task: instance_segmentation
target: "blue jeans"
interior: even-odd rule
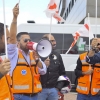
[[[28,96],[21,94],[14,94],[14,100],[37,100],[37,96],[39,95],[30,96]]]
[[[94,95],[94,96],[90,94],[87,95],[78,93],[77,98],[77,100],[100,100],[100,95]]]
[[[41,92],[39,93],[38,94],[38,100],[58,100],[58,92],[56,88],[43,88]]]

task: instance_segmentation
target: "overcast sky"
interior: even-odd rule
[[[20,0],[20,6],[19,4],[20,9],[20,13],[18,19],[18,25],[22,23],[26,23],[28,19],[29,20],[33,20],[37,23],[44,24],[50,24],[50,18],[47,18],[44,12],[44,11],[47,7],[48,4],[50,0]],[[5,9],[6,23],[7,25],[11,25],[10,24],[12,20],[12,10],[15,5],[19,0],[5,0],[3,1],[5,1]],[[2,0],[0,0],[0,22],[4,22],[3,15],[3,4],[2,2],[3,0]],[[56,24],[56,20],[54,19],[52,19],[52,23],[55,24]]]

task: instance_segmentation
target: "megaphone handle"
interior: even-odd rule
[[[37,74],[36,68],[39,61],[39,60],[40,59],[36,60],[36,64],[34,69],[36,74]]]
[[[37,74],[36,69],[36,65],[34,69],[36,74]]]
[[[36,65],[34,66],[38,66],[37,65],[39,61],[39,60],[40,59],[36,60]]]

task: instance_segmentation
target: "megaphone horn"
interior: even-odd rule
[[[44,58],[49,56],[51,54],[52,50],[52,45],[50,41],[46,39],[41,39],[38,43],[34,42],[28,42],[27,45],[29,49],[30,50],[34,50],[38,53],[40,57]]]

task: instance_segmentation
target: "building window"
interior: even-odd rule
[[[65,21],[67,17],[67,16],[66,12],[65,15]]]
[[[72,6],[72,2],[70,2],[69,5],[69,13],[71,10]]]
[[[66,16],[68,16],[69,12],[68,11],[69,11],[67,7],[67,13]]]
[[[66,16],[66,11],[63,18],[66,20],[67,14]]]
[[[69,2],[69,14],[71,9],[70,8],[70,6],[71,4]]]
[[[74,4],[74,0],[72,0],[72,8]]]

